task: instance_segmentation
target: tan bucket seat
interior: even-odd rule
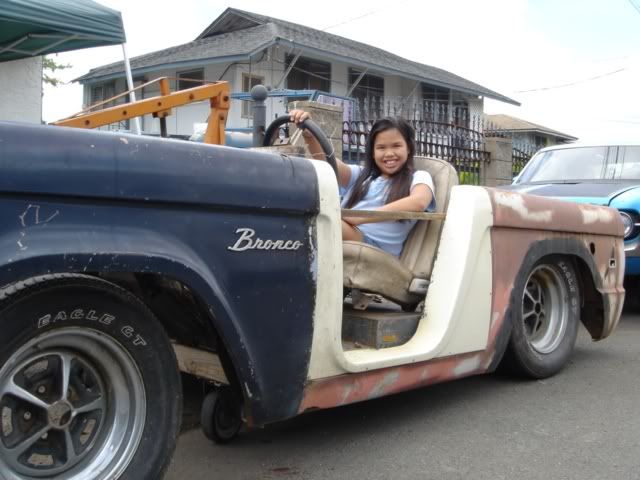
[[[407,308],[414,308],[420,301],[424,300],[437,250],[444,220],[417,221],[406,241],[401,254],[398,258],[380,249],[364,243],[351,241],[343,242],[344,268],[344,287],[380,295]],[[457,173],[450,163],[440,159],[421,157],[414,157],[415,169],[425,170],[431,174],[434,182],[436,201],[436,212],[443,213],[447,210],[451,188],[459,183]]]

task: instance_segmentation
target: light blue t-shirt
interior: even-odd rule
[[[384,250],[396,256],[400,255],[404,243],[410,231],[415,224],[416,220],[407,220],[405,221],[391,221],[360,224],[356,226],[364,235],[364,241]],[[389,179],[380,176],[370,182],[368,191],[364,198],[351,208],[355,210],[374,210],[384,205],[390,183]],[[432,201],[425,211],[433,211],[435,207],[435,191],[431,175],[427,171],[419,170],[414,172],[410,190],[417,184],[426,184],[432,191]],[[354,165],[348,165],[351,171],[349,183],[343,193],[342,207],[344,207],[351,194],[352,188],[364,167]]]

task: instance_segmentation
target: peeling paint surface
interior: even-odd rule
[[[453,370],[454,375],[459,376],[465,375],[470,372],[473,372],[479,369],[481,361],[480,355],[476,355],[476,356],[462,360]]]
[[[522,195],[511,192],[496,191],[494,198],[496,204],[511,210],[521,217],[522,220],[535,222],[548,223],[552,221],[553,215],[552,210],[540,210],[530,209],[528,205],[526,204]]]
[[[299,409],[299,413],[316,408],[328,408],[380,397],[387,395],[463,377],[482,372],[465,368],[463,372],[456,372],[456,368],[461,364],[470,365],[484,356],[476,353],[443,358],[431,361],[365,372],[357,374],[347,374],[311,382],[305,390],[305,395]]]
[[[381,381],[375,385],[375,386],[369,393],[369,398],[376,398],[382,396],[387,388],[393,385],[399,379],[400,375],[397,370],[393,369],[384,375]]]
[[[22,228],[19,232],[19,237],[16,243],[20,252],[28,251],[27,238],[27,233],[30,228],[38,226],[45,226],[50,222],[60,215],[60,211],[56,209],[50,209],[42,208],[41,205],[29,204],[25,210],[23,211],[18,216],[19,223]],[[41,209],[44,213],[41,214]]]
[[[620,317],[624,296],[623,282],[624,268],[611,266],[612,261],[621,267],[624,263],[624,253],[621,222],[614,210],[586,205],[582,205],[488,189],[494,206],[494,226],[491,232],[491,251],[501,253],[492,257],[493,278],[491,318],[487,347],[484,351],[433,359],[429,361],[321,379],[308,383],[298,412],[316,408],[326,408],[365,400],[485,372],[491,368],[498,352],[498,341],[507,317],[514,282],[527,255],[534,246],[546,242],[557,242],[552,245],[577,245],[593,267],[597,289],[603,296],[605,308],[604,315],[600,314],[601,325],[586,325],[594,339],[604,338],[611,333]]]
[[[22,212],[18,217],[20,221],[22,227],[27,227],[32,225],[36,225],[45,224],[49,222],[61,213],[57,209],[51,213],[47,212],[44,218],[41,218],[40,214],[41,206],[29,204],[25,211]]]
[[[583,220],[585,224],[601,223],[608,223],[613,220],[614,212],[610,210],[599,209],[595,210],[592,208],[580,208],[582,214]]]
[[[500,227],[586,234],[623,236],[623,227],[616,210],[612,208],[561,201],[546,197],[536,196],[487,188],[494,210],[494,225]]]

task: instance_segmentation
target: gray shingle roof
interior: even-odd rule
[[[513,132],[538,132],[558,137],[565,140],[574,141],[578,138],[567,134],[515,117],[504,114],[495,114],[493,115],[485,115],[485,118],[500,129]]]
[[[219,61],[224,58],[237,57],[245,58],[275,43],[293,46],[317,57],[335,58],[356,66],[365,67],[378,72],[398,75],[477,95],[481,95],[508,103],[519,105],[517,101],[449,72],[441,69],[408,60],[381,49],[312,28],[249,12],[228,8],[194,41],[181,45],[154,52],[131,59],[133,74],[168,66],[192,65],[196,62]],[[119,62],[94,69],[76,80],[83,82],[124,73],[124,64]]]
[[[208,60],[238,56],[246,57],[248,53],[255,53],[273,41],[273,25],[261,25],[255,27],[230,33],[202,39],[135,57],[131,59],[131,67],[134,74],[169,65],[186,64],[196,61],[204,62]],[[117,62],[92,69],[86,74],[75,80],[85,83],[90,80],[124,74],[124,62]]]

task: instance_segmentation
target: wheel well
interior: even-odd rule
[[[227,377],[234,389],[241,393],[240,384],[236,373],[227,350],[214,326],[214,319],[206,305],[189,286],[171,277],[158,274],[110,273],[98,275],[128,290],[140,298],[159,320],[164,327],[171,340],[183,345],[212,352],[218,354]]]
[[[581,320],[582,322],[593,338],[601,338],[604,327],[604,306],[603,295],[598,291],[594,282],[593,274],[589,266],[585,260],[578,256],[572,256],[575,263],[581,289]]]

